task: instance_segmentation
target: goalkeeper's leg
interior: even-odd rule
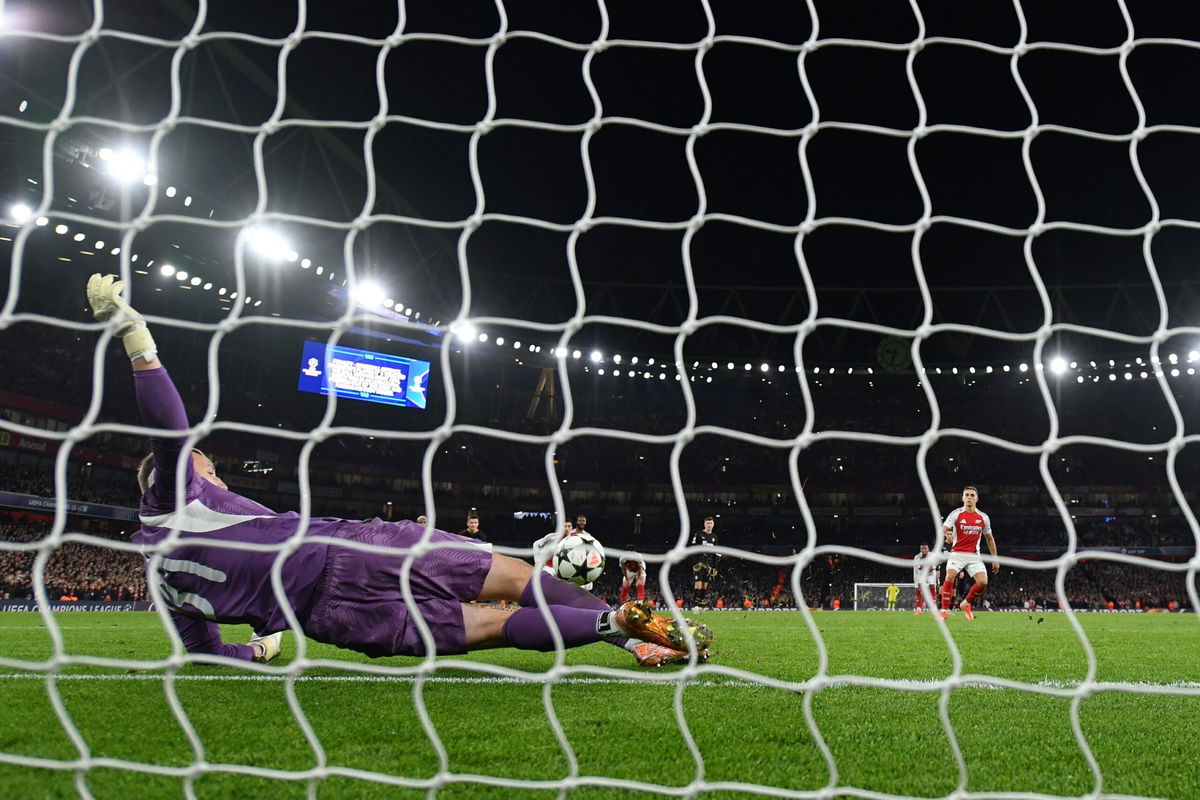
[[[576,585],[558,578],[543,570],[535,570],[524,561],[501,555],[493,555],[493,562],[478,600],[485,601],[502,599],[519,604],[522,608],[540,614],[536,606],[534,579],[539,580],[545,604],[552,607],[563,607],[602,612],[611,611],[610,607],[596,596]],[[633,653],[640,642],[621,635],[606,635],[602,640]],[[504,646],[502,642],[488,646]],[[529,647],[523,649],[542,649],[539,647]],[[593,638],[587,641],[598,641],[602,639]]]

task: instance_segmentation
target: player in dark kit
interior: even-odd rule
[[[364,546],[410,549],[419,544],[426,529],[417,523],[311,518],[304,527],[297,512],[279,513],[232,492],[217,475],[212,461],[200,451],[184,452],[188,423],[180,396],[160,360],[144,319],[121,300],[122,282],[96,274],[88,282],[87,295],[97,320],[116,319],[115,330],[131,360],[138,407],[146,426],[168,433],[151,439],[151,451],[139,469],[141,530],[134,534],[154,571],[147,579],[157,586],[187,652],[266,662],[278,655],[281,633],[288,628],[283,604],[290,606],[305,634],[312,639],[365,653],[370,656],[424,655],[428,650],[405,600],[405,587],[431,635],[434,653],[442,655],[499,647],[549,651],[555,648],[552,628],[536,606],[533,579],[539,580],[548,612],[566,648],[604,640],[632,651],[640,664],[652,666],[686,659],[688,635],[703,658],[713,637],[706,627],[687,621],[686,629],[632,601],[615,610],[584,590],[539,571],[524,561],[493,553],[485,542],[433,529],[427,542],[439,546],[417,556],[360,549]],[[222,643],[218,623],[250,624],[257,633],[248,644]],[[467,603],[502,599],[522,605],[516,613]],[[282,598],[272,588],[272,567],[282,557]],[[411,558],[411,568],[406,581],[401,572]],[[256,550],[230,546],[235,543],[255,545]]]
[[[710,580],[715,580],[717,573],[717,562],[720,557],[719,553],[714,552],[698,555],[692,566],[694,580],[695,602],[709,604],[711,599],[708,594]],[[690,545],[714,549],[717,545],[717,535],[714,530],[715,520],[713,516],[705,516],[703,528],[693,534]]]

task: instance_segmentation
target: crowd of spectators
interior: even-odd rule
[[[67,542],[51,551],[43,572],[47,598],[53,601],[126,601],[147,599],[145,560],[139,553],[117,549],[99,544]],[[34,561],[42,549],[19,549],[5,546],[42,542],[50,532],[50,525],[44,522],[0,523],[0,600],[30,600],[35,598],[33,583]],[[118,534],[98,531],[86,532],[103,540],[120,541],[128,538]],[[83,533],[81,526],[72,524],[68,531]]]
[[[918,445],[856,440],[854,434],[916,437],[931,427],[973,429],[1014,443],[1038,444],[1050,436],[1050,411],[1035,381],[1014,375],[929,377],[937,408],[911,376],[807,376],[813,409],[810,419],[795,376],[723,376],[691,384],[697,423],[770,438],[778,447],[705,430],[676,452],[674,442],[624,439],[609,432],[678,434],[688,419],[680,385],[671,381],[601,382],[593,375],[571,372],[572,430],[596,429],[551,443],[543,437],[561,431],[562,404],[545,403],[529,414],[529,391],[500,395],[495,389],[512,378],[477,360],[469,374],[453,366],[458,400],[454,421],[528,436],[523,441],[456,430],[446,439],[416,429],[441,424],[442,416],[399,415],[363,404],[340,402],[336,424],[358,423],[380,433],[330,436],[311,449],[306,487],[314,516],[411,518],[426,512],[426,490],[432,491],[438,527],[457,531],[467,510],[477,511],[490,542],[522,548],[557,526],[546,517],[518,512],[550,510],[559,491],[570,513],[586,511],[602,542],[661,556],[680,541],[679,492],[691,520],[718,514],[721,545],[786,558],[809,544],[810,533],[796,489],[813,513],[815,542],[896,555],[936,536],[937,520],[955,506],[963,483],[983,484],[982,508],[992,514],[1001,552],[1046,560],[1067,551],[1069,535],[1043,479],[1039,456],[955,435],[943,437],[923,454],[923,465],[942,507],[930,511],[918,465]],[[1045,466],[1073,516],[1076,548],[1194,548],[1197,541],[1166,478],[1165,455],[1075,444],[1056,448]],[[300,507],[302,441],[269,435],[272,429],[311,430],[320,420],[326,401],[291,392],[292,380],[261,354],[225,351],[220,356],[222,391],[216,419],[258,425],[260,432],[217,430],[204,444],[231,487],[279,511]],[[1,371],[22,377],[4,388],[26,400],[0,409],[6,420],[60,432],[81,418],[91,402],[95,335],[24,322],[0,332]],[[1060,423],[1058,435],[1089,434],[1136,442],[1162,442],[1175,432],[1156,381],[1119,382],[1109,386],[1082,386],[1054,392],[1050,404]],[[66,494],[71,500],[132,508],[138,499],[129,464],[146,452],[143,438],[104,429],[74,444],[66,466]],[[74,543],[63,546],[47,565],[47,586],[82,597],[145,596],[139,558],[106,548]],[[1184,602],[1179,575],[1099,562],[1076,563],[1066,576],[1071,600],[1093,605]],[[797,602],[789,577],[780,583],[778,566],[729,557],[703,597],[692,592],[686,562],[671,570],[673,594],[687,602],[740,606]],[[904,579],[873,562],[844,555],[808,563],[800,576],[803,601],[815,606],[852,598],[854,582]],[[41,497],[55,496],[55,441],[47,437],[45,449],[0,447],[0,490]],[[202,418],[208,402],[207,354],[164,330],[169,364],[193,420]],[[138,423],[127,367],[116,352],[108,354],[98,422]],[[1030,569],[997,580],[987,596],[994,604],[1052,603],[1053,572]],[[30,553],[0,549],[4,592],[28,593]],[[1200,392],[1183,380],[1172,384],[1187,433],[1200,421]],[[1200,459],[1185,447],[1172,466],[1191,503],[1200,480]],[[4,362],[32,341],[53,357],[21,371]],[[37,539],[26,524],[0,529],[0,542]],[[851,434],[808,442],[793,455],[789,448],[804,431]],[[387,421],[406,420],[406,437],[391,437]],[[600,583],[615,598],[611,575]]]
[[[693,589],[692,557],[672,563],[666,572],[672,597],[686,606],[733,608],[796,607],[793,576],[800,557],[793,554],[763,561],[727,556],[717,559],[717,574],[704,592]],[[108,600],[146,600],[145,561],[139,554],[98,544],[69,542],[54,549],[45,565],[44,582],[49,599]],[[1186,577],[1182,572],[1146,567],[1127,563],[1085,559],[1071,565],[1065,574],[1065,589],[1072,606],[1079,609],[1188,607]],[[843,609],[851,607],[855,583],[911,582],[911,569],[837,553],[826,553],[804,563],[799,572],[801,601],[812,607],[832,608],[836,598]],[[0,522],[0,599],[33,599],[32,568],[38,549],[15,549],[5,545],[42,542],[51,530],[48,522]],[[1037,568],[1032,561],[1028,568],[1007,568],[992,578],[985,600],[995,608],[1058,607],[1059,599],[1055,585],[1057,569]],[[661,584],[666,552],[648,552],[648,598],[661,605],[667,600]],[[124,534],[100,528],[109,526],[71,518],[68,530],[115,542],[128,539]],[[595,594],[615,604],[621,577],[613,562],[596,584]]]

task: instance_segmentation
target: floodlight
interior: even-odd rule
[[[172,198],[176,196],[177,192],[176,187],[172,186],[168,186],[164,193],[168,198]]]
[[[357,284],[351,292],[352,299],[360,306],[367,308],[375,308],[381,305],[385,298],[385,292],[383,288],[377,284],[371,281],[365,281]]]
[[[271,260],[280,260],[286,257],[291,249],[287,241],[277,232],[264,228],[255,228],[247,235],[248,243],[251,250],[260,255]]]
[[[503,337],[496,337],[495,342],[496,346],[501,346],[504,344],[505,340]]]
[[[450,326],[451,333],[459,337],[464,344],[472,342],[475,338],[477,334],[475,326],[468,322],[456,322]]]
[[[165,277],[172,277],[175,273],[175,269],[171,264],[165,264],[160,267],[160,274]]]
[[[1066,371],[1067,367],[1067,362],[1061,356],[1057,356],[1052,359],[1050,365],[1051,371],[1060,375]]]
[[[106,161],[108,174],[120,183],[130,183],[134,181],[143,179],[146,173],[145,161],[131,151],[125,150],[114,152],[106,148],[101,150],[101,158]],[[107,149],[110,157],[105,158],[104,154]]]
[[[477,338],[481,343],[488,341],[488,333],[479,333]]]
[[[193,276],[189,281],[190,285],[195,286],[199,286],[202,282],[201,278],[197,276]]]
[[[19,223],[25,223],[32,215],[32,210],[27,204],[21,203],[16,203],[10,206],[9,213],[10,217],[15,221]]]
[[[39,216],[35,221],[37,226],[43,226],[47,225],[49,221],[47,217],[43,216]]]
[[[82,232],[74,235],[73,239],[78,242],[83,241],[86,237]]]
[[[183,281],[187,280],[189,276],[187,272],[183,270],[177,270],[175,273],[175,278],[179,281]]]
[[[591,362],[595,363],[599,363],[603,357],[601,352],[597,350],[591,351],[590,358]]]

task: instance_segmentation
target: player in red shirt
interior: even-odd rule
[[[913,561],[913,580],[915,588],[914,614],[920,615],[925,605],[922,588],[927,585],[931,598],[937,598],[940,592],[939,568],[931,553],[928,544],[921,544],[919,550]]]
[[[947,517],[943,525],[945,543],[950,550],[946,565],[946,579],[941,588],[941,615],[944,620],[947,616],[955,582],[959,573],[964,572],[974,578],[974,583],[960,605],[966,620],[973,620],[972,601],[987,588],[988,576],[983,562],[979,557],[979,541],[985,538],[992,558],[992,572],[998,573],[997,551],[988,515],[977,509],[978,491],[974,486],[966,486],[962,493],[963,506],[952,511]]]
[[[619,596],[625,599],[621,602],[628,601],[631,587],[636,587],[636,596],[639,601],[644,601],[646,596],[645,588],[646,574],[646,566],[644,561],[638,553],[631,551],[619,560],[622,574],[622,583]]]

